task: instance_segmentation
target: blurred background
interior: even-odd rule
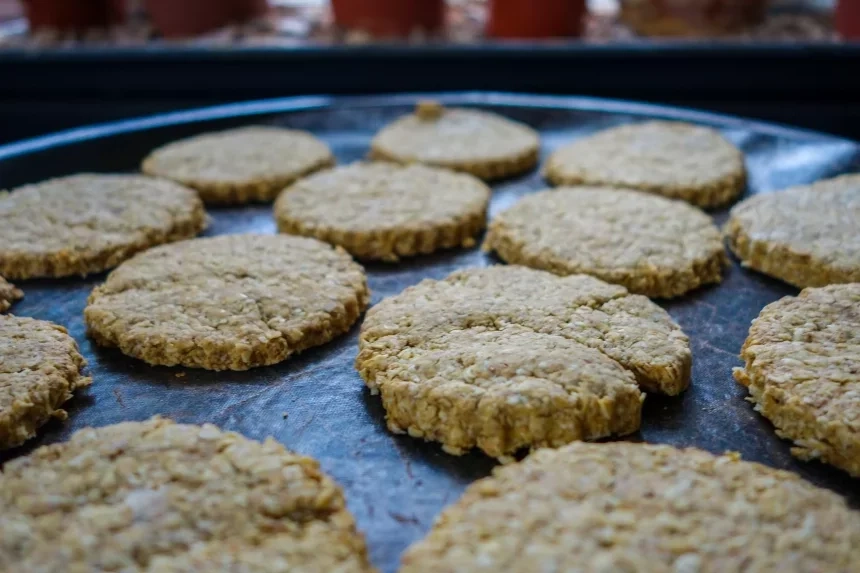
[[[349,94],[418,91],[488,90],[581,95],[650,101],[745,115],[822,130],[860,139],[860,0],[0,0],[0,143],[79,125],[224,102],[305,94]]]

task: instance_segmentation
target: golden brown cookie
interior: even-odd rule
[[[384,128],[371,141],[371,157],[403,163],[422,163],[466,172],[487,180],[499,179],[519,174],[532,169],[538,162],[540,142],[537,132],[525,125],[492,113],[475,109],[445,108],[437,102],[425,101],[417,104],[415,113],[402,117]]]
[[[79,352],[77,344],[63,327],[45,321],[9,315],[0,315],[0,449],[14,447],[35,436],[36,430],[52,418],[66,419],[67,413],[59,407],[72,397],[72,391],[89,385],[92,381],[80,373],[87,363]],[[0,556],[0,570],[12,570],[4,567]]]
[[[613,573],[620,572],[688,573],[697,572],[853,572],[860,561],[860,513],[850,510],[839,495],[804,482],[798,475],[739,460],[737,455],[715,456],[697,449],[680,450],[668,446],[624,443],[589,444],[573,443],[556,450],[545,449],[532,454],[521,463],[496,468],[492,476],[472,484],[460,500],[443,512],[428,535],[405,552],[400,573],[447,572],[494,573],[505,571],[522,573],[567,572]]]
[[[90,335],[101,345],[118,347],[123,353],[155,365],[196,367],[214,370],[241,370],[277,363],[302,350],[325,343],[346,332],[370,303],[364,270],[344,252],[314,239],[283,235],[226,235],[174,243],[147,251],[120,266],[91,294],[84,314]]]
[[[283,188],[303,176],[335,163],[335,159],[327,145],[308,132],[265,126],[253,126],[212,133],[207,133],[170,143],[154,150],[144,159],[141,168],[144,173],[174,180],[197,190],[204,202],[214,204],[235,204],[273,200]]]
[[[798,297],[786,297],[765,307],[753,323],[741,353],[746,366],[734,370],[735,379],[748,388],[756,409],[773,423],[779,436],[795,443],[792,453],[803,460],[818,459],[843,469],[856,477],[860,477],[860,283],[804,289]]]
[[[0,478],[0,568],[4,571],[109,571],[167,573],[238,572],[247,573],[320,572],[371,573],[365,543],[345,505],[341,489],[321,471],[316,461],[290,452],[269,437],[263,444],[211,426],[178,425],[158,417],[144,422],[130,422],[76,432],[68,442],[39,448],[29,455],[6,463]]]
[[[275,203],[275,216],[281,232],[309,236],[341,246],[358,258],[397,261],[399,257],[430,253],[445,248],[475,246],[475,236],[485,227],[486,211],[491,191],[483,182],[469,175],[421,165],[400,166],[396,163],[357,163],[322,172],[301,180],[285,190]]]
[[[672,395],[682,392],[689,384],[691,359],[688,339],[665,311],[644,297],[586,275],[559,276],[514,265],[460,270],[441,281],[427,280],[379,303],[369,311],[361,330],[356,368],[372,391],[381,394],[389,430],[443,443],[445,451],[458,455],[476,446],[491,456],[506,459],[522,448],[560,445],[572,441],[632,433],[639,427],[643,396],[639,389]]]
[[[2,277],[0,277],[0,312],[3,312],[9,309],[14,302],[21,299],[24,295],[22,291],[8,282]]]
[[[799,288],[823,286],[836,283],[860,282],[860,174],[839,177],[774,193],[756,195],[735,206],[724,230],[730,247],[745,266],[782,280]]]
[[[746,184],[746,170],[743,154],[717,131],[711,128],[676,122],[649,121],[611,128],[577,140],[558,149],[550,157],[544,169],[545,176],[553,185],[591,185],[635,189],[686,201],[695,205],[707,208],[719,206],[730,202],[742,193]]]
[[[702,285],[720,282],[723,269],[728,263],[720,232],[706,213],[685,203],[634,191],[584,187],[563,187],[526,196],[492,220],[484,244],[484,250],[495,250],[503,260],[565,275],[583,273],[592,275],[606,281],[622,285],[632,292],[652,297],[672,297],[681,295]]]
[[[140,251],[156,245],[193,237],[207,226],[207,217],[202,203],[194,191],[171,182],[137,175],[80,174],[46,181],[22,187],[8,193],[0,192],[0,274],[10,279],[23,279],[40,277],[61,277],[101,272],[117,265]]]

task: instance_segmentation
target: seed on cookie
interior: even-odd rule
[[[542,449],[520,463],[496,468],[492,476],[471,484],[459,501],[444,510],[427,536],[405,551],[400,573],[511,572],[718,572],[756,571],[763,572],[855,571],[860,559],[860,513],[850,509],[839,495],[806,482],[794,474],[739,460],[737,455],[716,456],[697,449],[682,450],[662,445],[622,443],[590,444],[576,442],[556,450]]]
[[[205,203],[220,204],[236,204],[273,200],[283,188],[305,175],[335,164],[334,156],[326,144],[308,132],[267,126],[253,126],[199,135],[167,144],[154,150],[143,160],[141,169],[145,173],[174,180],[197,190]]]
[[[274,209],[279,229],[286,233],[309,236],[343,247],[357,258],[396,261],[401,257],[427,253],[446,248],[475,246],[475,237],[485,226],[486,211],[491,191],[482,181],[470,175],[422,165],[403,166],[393,163],[357,163],[324,171],[301,180],[289,187],[279,196]]]
[[[708,283],[720,283],[723,269],[728,263],[720,232],[707,214],[686,203],[635,191],[593,187],[562,187],[526,196],[491,221],[484,245],[486,251],[496,251],[504,261],[550,271],[560,275],[583,273],[622,285],[632,292],[652,297],[675,297]]]
[[[415,113],[400,118],[382,129],[371,141],[371,157],[403,163],[422,163],[466,172],[487,180],[498,179],[520,174],[533,168],[537,164],[540,144],[538,133],[526,125],[489,112],[475,109],[447,108],[434,101],[418,102]]]
[[[63,327],[45,321],[9,315],[0,315],[0,450],[16,446],[35,436],[36,430],[52,418],[66,419],[66,412],[59,407],[72,397],[73,391],[89,385],[92,381],[80,373],[87,363],[79,352],[77,344]]]
[[[614,127],[574,141],[555,151],[550,157],[544,169],[544,175],[554,185],[591,185],[635,189],[686,201],[701,207],[716,207],[730,202],[742,193],[746,185],[746,171],[743,153],[714,129],[677,122],[649,121]]]
[[[515,265],[461,270],[441,281],[427,280],[379,303],[369,311],[361,330],[356,368],[371,390],[381,394],[389,430],[440,442],[448,453],[461,454],[476,446],[492,457],[506,459],[521,449],[561,445],[574,440],[588,440],[634,432],[639,428],[643,395],[640,389],[676,396],[688,386],[692,359],[688,339],[665,311],[644,297],[586,275],[561,277]]]
[[[22,291],[8,282],[0,275],[0,312],[3,312],[9,309],[14,302],[21,299],[24,295]]]
[[[12,280],[45,277],[61,277],[101,272],[114,267],[138,252],[160,244],[193,237],[207,226],[207,217],[202,203],[194,191],[171,182],[138,175],[79,174],[50,180],[16,189],[8,193],[0,193],[0,275]]]
[[[743,265],[801,288],[825,286],[829,284],[860,282],[860,174],[843,176],[773,193],[755,195],[735,206],[724,230],[730,248],[741,260]]]
[[[290,452],[270,438],[261,443],[210,425],[180,425],[159,417],[142,422],[129,422],[76,432],[68,442],[42,447],[27,456],[6,463],[0,476],[0,558],[4,571],[105,571],[177,573],[224,572],[260,573],[294,571],[335,571],[347,573],[372,573],[364,540],[346,507],[342,491],[321,469],[315,460]]]
[[[804,289],[798,297],[786,297],[765,307],[753,322],[741,353],[745,366],[735,370],[735,379],[748,388],[756,410],[773,422],[779,436],[795,443],[792,453],[803,460],[817,459],[843,469],[855,477],[860,477],[860,282]]]
[[[91,294],[84,313],[89,333],[100,345],[118,347],[123,353],[156,365],[196,367],[214,370],[242,370],[279,362],[305,349],[325,343],[346,332],[370,303],[364,270],[345,252],[314,239],[284,235],[226,235],[180,242],[146,251],[121,265]]]

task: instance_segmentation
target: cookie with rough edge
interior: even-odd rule
[[[24,295],[22,291],[8,282],[2,277],[0,277],[0,312],[3,312],[9,309],[14,302],[21,299]]]
[[[675,297],[706,284],[721,282],[722,269],[729,264],[720,232],[707,214],[686,203],[635,191],[582,187],[562,187],[526,196],[491,221],[484,243],[484,250],[495,251],[504,261],[550,271],[560,275],[583,273],[592,275],[606,281],[622,285],[632,292],[652,297]]]
[[[72,397],[73,392],[90,384],[92,380],[81,373],[87,363],[79,352],[77,344],[64,328],[52,323],[35,319],[8,315],[0,315],[0,450],[16,446],[35,436],[37,429],[53,418],[65,419],[67,414],[60,406]],[[2,567],[2,557],[0,557],[0,570],[14,570]]]
[[[674,396],[688,387],[691,361],[688,339],[665,311],[644,297],[586,275],[559,276],[514,265],[459,270],[443,280],[427,280],[379,303],[369,311],[361,330],[356,367],[370,389],[381,395],[389,430],[443,443],[446,452],[459,455],[476,446],[490,456],[506,461],[519,450],[632,433],[639,428],[643,395],[640,389]]]
[[[0,274],[8,279],[23,279],[45,277],[61,277],[97,273],[114,267],[138,252],[156,245],[193,237],[206,228],[208,220],[202,203],[194,191],[171,182],[137,175],[79,174],[21,187],[10,192],[0,192]]]
[[[860,283],[804,289],[798,297],[786,297],[765,307],[753,322],[741,353],[745,366],[734,370],[736,380],[748,388],[754,408],[772,422],[779,436],[794,441],[793,455],[805,460],[817,459],[843,469],[855,477],[860,477]]]
[[[202,134],[167,144],[154,150],[143,160],[141,169],[144,173],[173,180],[196,189],[204,201],[211,204],[238,204],[273,200],[283,188],[309,173],[334,165],[334,156],[326,144],[308,132],[267,126],[251,126],[219,132]]]
[[[838,283],[860,282],[860,174],[843,176],[773,193],[756,195],[735,206],[724,229],[730,249],[741,259],[744,266],[782,280],[799,288],[823,286]]]
[[[376,162],[352,164],[316,174],[301,180],[285,190],[276,201],[274,209],[279,230],[286,233],[310,236],[342,247],[358,258],[397,261],[400,257],[427,254],[440,249],[475,246],[475,237],[485,227],[486,211],[491,191],[483,182],[470,175],[422,165],[403,166],[393,163]]]
[[[158,417],[142,422],[129,422],[76,432],[68,442],[41,447],[29,455],[6,463],[0,476],[0,569],[7,571],[142,571],[164,573],[240,572],[253,573],[340,571],[347,573],[372,573],[365,543],[347,509],[341,488],[322,472],[315,460],[291,452],[270,438],[261,443],[210,425],[180,425]]]
[[[105,283],[92,291],[84,313],[89,335],[100,345],[119,348],[123,353],[155,365],[195,367],[213,370],[241,370],[277,363],[305,349],[325,343],[346,332],[368,305],[369,297],[364,270],[347,253],[315,239],[284,235],[226,235],[181,242],[152,249],[123,264],[109,275]]]
[[[742,193],[746,185],[746,169],[743,153],[715,130],[711,128],[677,122],[650,121],[614,127],[574,141],[556,150],[550,157],[544,168],[544,175],[554,185],[591,185],[635,189],[686,201],[699,207],[710,208],[729,203]]]
[[[500,179],[523,173],[533,168],[538,162],[540,142],[538,133],[526,125],[489,112],[475,109],[447,108],[435,101],[424,101],[417,104],[415,113],[404,116],[385,127],[371,141],[371,157],[402,163],[422,163],[466,172],[486,180]]]
[[[737,454],[715,456],[700,450],[618,442],[602,444],[573,443],[556,450],[539,450],[520,463],[496,468],[492,476],[471,484],[457,503],[444,510],[427,536],[404,552],[400,573],[499,572],[543,573],[549,571],[610,573],[639,571],[680,573],[746,571],[769,572],[855,571],[860,559],[860,513],[850,509],[839,495],[808,483],[795,474],[740,460]]]

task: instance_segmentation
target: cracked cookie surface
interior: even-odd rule
[[[123,353],[156,365],[198,367],[213,370],[240,370],[277,363],[302,350],[328,342],[348,330],[370,302],[364,270],[343,251],[314,239],[284,235],[226,235],[180,242],[147,251],[120,266],[91,294],[85,312],[88,333],[101,345],[118,347]]]
[[[652,297],[676,297],[705,284],[720,282],[723,269],[728,263],[720,232],[707,214],[685,203],[634,191],[584,187],[561,187],[526,196],[491,221],[484,245],[485,250],[494,250],[507,262],[550,271],[560,275],[583,273],[592,275],[606,281],[622,285],[632,292]]]
[[[0,277],[0,312],[3,312],[9,309],[14,302],[21,299],[24,295],[22,291],[8,282],[2,277]]]
[[[486,180],[499,179],[512,176],[532,169],[538,162],[540,142],[538,133],[526,125],[490,112],[474,109],[446,108],[435,101],[419,102],[414,113],[405,116],[384,127],[371,141],[371,154],[373,158],[405,163],[422,163],[466,172]]]
[[[640,389],[672,395],[682,392],[689,383],[691,359],[688,339],[665,311],[644,297],[586,275],[563,277],[514,265],[460,270],[442,281],[427,280],[379,303],[369,311],[361,330],[356,368],[373,392],[381,394],[390,430],[440,442],[448,453],[460,454],[476,446],[492,457],[505,459],[523,448],[560,445],[571,441],[631,433],[639,427],[643,395]]]
[[[101,272],[114,267],[138,252],[160,244],[193,237],[207,226],[207,217],[202,203],[194,191],[171,182],[138,175],[79,174],[50,180],[18,188],[8,193],[0,192],[0,274],[11,280],[44,277],[61,277]]]
[[[860,175],[847,175],[773,193],[759,194],[744,201],[733,208],[724,230],[731,250],[741,259],[744,266],[782,280],[799,288],[823,286],[836,283],[860,282]]]
[[[167,144],[154,150],[143,160],[141,169],[145,173],[174,180],[197,190],[205,203],[220,204],[237,204],[260,201],[271,201],[288,185],[303,176],[335,163],[334,156],[326,144],[308,132],[267,126],[250,126],[218,132],[202,134]]]
[[[73,391],[89,385],[92,381],[81,373],[86,364],[74,340],[63,327],[46,321],[8,315],[0,315],[0,449],[14,447],[35,436],[36,430],[52,418],[66,419],[66,412],[59,407],[72,397]]]
[[[285,190],[274,204],[275,216],[280,230],[287,233],[309,236],[341,246],[358,258],[396,261],[399,257],[426,254],[445,248],[475,246],[475,237],[485,225],[487,205],[492,191],[483,182],[469,175],[421,165],[400,166],[396,163],[356,163],[316,174],[301,180]]]
[[[746,366],[735,370],[735,379],[748,388],[756,410],[773,422],[779,436],[795,443],[792,453],[803,460],[817,459],[841,468],[856,477],[860,477],[860,283],[804,289],[798,297],[786,297],[765,307],[753,322],[741,353]]]
[[[689,202],[700,207],[716,207],[730,202],[742,193],[746,184],[746,171],[743,153],[714,129],[677,122],[649,121],[610,128],[572,142],[556,150],[550,157],[543,172],[552,185],[591,185],[635,189]]]
[[[47,446],[6,464],[0,476],[0,569],[7,571],[37,571],[46,573],[72,571],[103,571],[137,573],[201,573],[206,572],[267,573],[336,571],[346,573],[371,573],[364,541],[346,507],[341,489],[321,471],[316,461],[290,452],[270,438],[261,443],[211,426],[181,425],[155,417],[145,422],[130,422],[76,432],[68,442]]]
[[[737,455],[715,456],[697,449],[680,450],[668,446],[624,443],[589,444],[574,443],[555,450],[545,449],[532,454],[521,463],[495,468],[493,476],[471,484],[460,500],[443,512],[428,535],[405,552],[400,573],[469,571],[474,573],[506,571],[537,573],[549,571],[632,572],[667,573],[749,571],[798,573],[813,571],[853,571],[860,560],[860,513],[851,510],[838,494],[810,485],[795,474],[739,460]]]

